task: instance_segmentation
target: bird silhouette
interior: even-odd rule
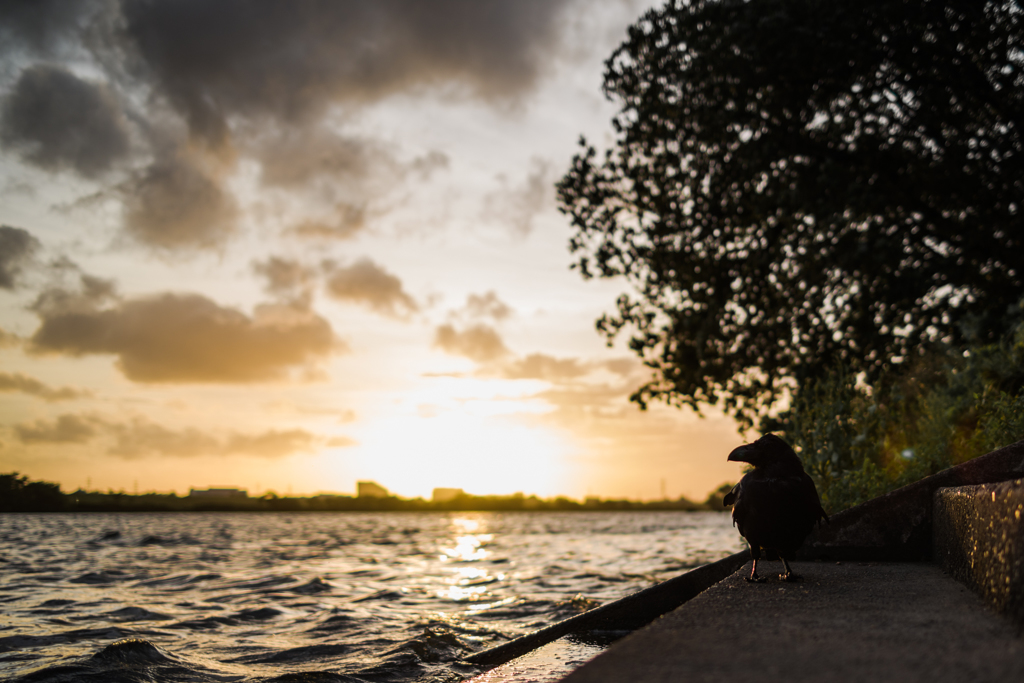
[[[750,463],[753,467],[724,498],[724,505],[733,507],[732,513],[733,523],[748,543],[753,565],[748,582],[762,582],[766,579],[757,576],[757,562],[763,550],[776,552],[783,563],[786,572],[779,577],[789,582],[801,579],[790,568],[787,559],[793,559],[796,551],[817,524],[829,518],[821,505],[813,480],[806,473],[798,456],[782,438],[768,432],[753,443],[738,447],[730,453],[727,460]]]

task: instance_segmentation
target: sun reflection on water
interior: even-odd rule
[[[451,520],[450,531],[454,537],[441,547],[439,558],[442,562],[462,563],[479,562],[488,559],[492,553],[484,547],[493,541],[493,534],[488,533],[485,524],[479,518],[465,517],[458,517]],[[505,574],[492,574],[484,566],[469,566],[451,567],[449,576],[445,579],[446,586],[436,592],[439,597],[459,602],[473,602],[489,596],[489,585],[504,580]]]
[[[488,534],[482,535],[464,535],[455,538],[455,547],[447,548],[442,548],[441,561],[448,560],[462,562],[469,562],[483,560],[489,556],[490,552],[483,548],[483,544],[492,540],[492,536]]]

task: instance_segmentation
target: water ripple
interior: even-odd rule
[[[0,679],[28,683],[70,683],[81,681],[201,683],[240,681],[245,683],[458,681],[477,672],[459,661],[463,656],[594,607],[740,549],[741,541],[724,513],[602,512],[598,513],[374,513],[252,514],[237,513],[0,515]]]

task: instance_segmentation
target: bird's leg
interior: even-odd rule
[[[802,577],[792,572],[785,558],[780,555],[779,556],[783,563],[784,564],[785,572],[784,574],[780,575],[780,579],[784,581],[791,582],[795,582],[802,581]]]
[[[752,571],[750,576],[746,578],[746,582],[758,583],[762,583],[767,581],[767,579],[763,577],[757,577],[756,571],[757,559],[754,559],[753,562]]]

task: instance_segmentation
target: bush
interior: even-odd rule
[[[870,388],[843,366],[837,366],[818,380],[807,382],[792,398],[789,410],[762,423],[763,429],[783,431],[800,455],[809,474],[814,478],[826,510],[835,512],[860,503],[917,480],[1024,438],[1024,324],[1020,324],[1001,342],[966,350],[919,357],[899,372],[890,372]]]

